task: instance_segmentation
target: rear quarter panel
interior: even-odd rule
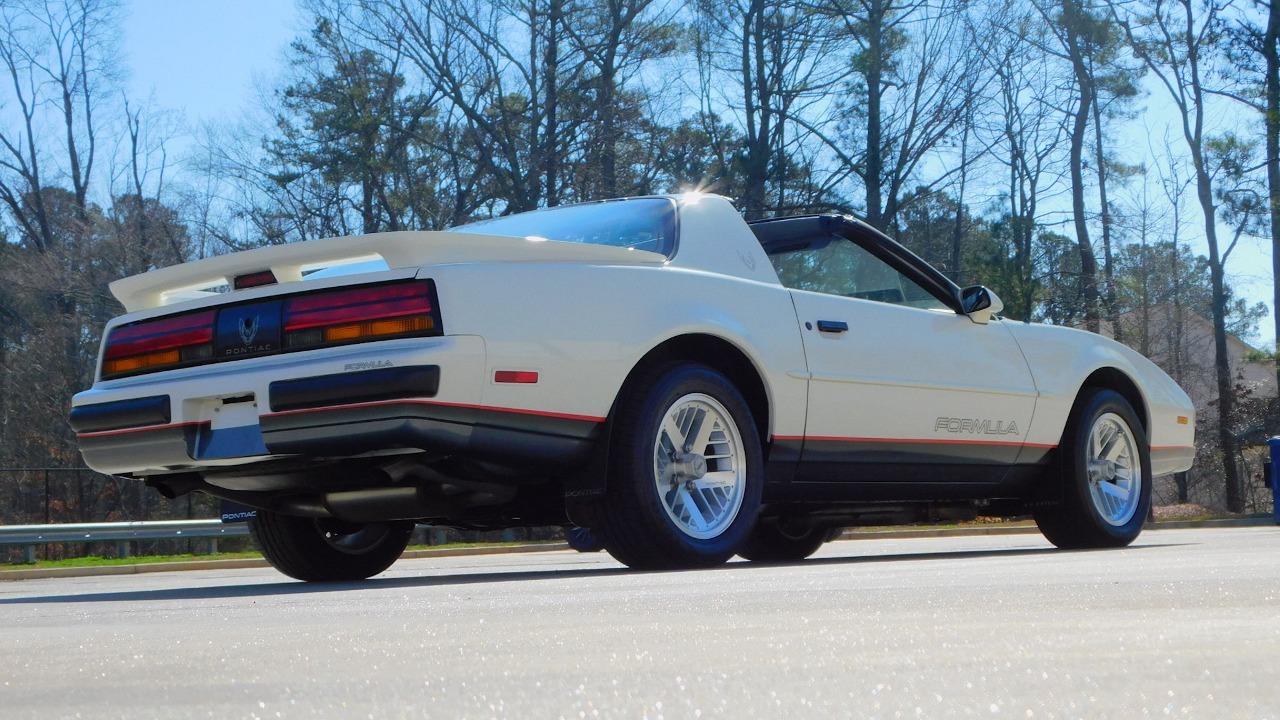
[[[646,353],[666,340],[680,335],[701,333],[719,337],[738,347],[759,370],[771,400],[771,433],[803,433],[805,409],[806,369],[798,325],[788,292],[779,285],[667,265],[653,267],[534,263],[478,263],[432,266],[420,272],[436,282],[445,333],[483,336],[487,350],[481,404],[601,418],[607,416],[626,377]],[[540,374],[537,384],[502,384],[492,381],[496,370],[534,370]],[[450,379],[441,377],[442,389]]]

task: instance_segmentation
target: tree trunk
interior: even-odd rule
[[[962,250],[965,197],[968,163],[968,142],[971,123],[971,115],[967,113],[960,144],[960,161],[958,190],[956,201],[956,210],[951,235],[951,242],[949,264],[949,270],[952,281],[958,284],[962,283]]]
[[[605,59],[601,67],[598,110],[599,114],[601,140],[600,155],[601,191],[604,198],[617,197],[618,189],[616,169],[617,140],[616,133],[616,115],[614,104],[616,76],[615,52],[612,47],[605,50]],[[618,21],[614,19],[615,26]],[[615,47],[617,41],[614,37]]]
[[[1073,69],[1078,98],[1071,129],[1069,162],[1072,188],[1072,205],[1074,226],[1080,256],[1082,297],[1087,328],[1093,332],[1099,332],[1097,266],[1089,235],[1084,194],[1083,151],[1094,93],[1092,78],[1085,63],[1078,33],[1082,22],[1082,12],[1076,0],[1062,0],[1064,32]]]
[[[881,100],[883,71],[883,28],[885,12],[881,0],[871,0],[867,4],[867,46],[866,53],[867,121],[865,137],[866,148],[865,189],[866,221],[872,226],[880,230],[885,230],[882,212],[882,177],[883,173]]]
[[[362,228],[361,232],[365,234],[374,233],[378,231],[378,225],[374,208],[374,184],[372,179],[366,176],[361,183],[361,220]]]
[[[1276,338],[1280,342],[1280,0],[1270,0],[1268,21],[1262,49],[1266,65],[1265,90],[1265,126],[1266,164],[1269,193],[1270,227],[1272,246],[1273,284],[1273,316]],[[1280,352],[1275,357],[1276,386],[1280,389]]]
[[[1140,232],[1140,265],[1139,270],[1141,278],[1139,302],[1140,306],[1139,351],[1146,357],[1151,357],[1151,324],[1150,320],[1151,304],[1150,284],[1152,272],[1150,250],[1148,242],[1150,231],[1150,206],[1144,188]]]
[[[544,136],[545,148],[545,198],[547,206],[558,206],[560,140],[557,113],[558,109],[559,41],[559,27],[562,17],[562,0],[550,0],[547,23],[547,35],[545,45],[545,132]]]
[[[765,80],[764,65],[765,25],[764,20],[765,0],[752,0],[743,24],[741,60],[743,77],[745,119],[747,128],[743,207],[744,214],[747,219],[763,218],[766,201],[766,187],[771,154],[769,145],[771,112],[770,103],[770,90]]]
[[[1112,337],[1118,341],[1123,342],[1123,329],[1120,323],[1115,284],[1112,240],[1111,233],[1112,226],[1107,189],[1107,170],[1104,152],[1101,105],[1095,96],[1092,106],[1095,145],[1094,149],[1100,208],[1100,221],[1103,250],[1105,291],[1103,297],[1108,322],[1111,326]]]
[[[1192,154],[1197,176],[1197,193],[1204,219],[1209,255],[1212,290],[1212,318],[1214,333],[1216,387],[1218,395],[1218,430],[1220,449],[1222,453],[1225,492],[1228,511],[1243,512],[1243,497],[1236,459],[1235,438],[1231,428],[1234,415],[1234,397],[1225,328],[1226,298],[1224,271],[1221,260],[1216,232],[1216,213],[1213,201],[1211,179],[1206,170],[1200,148],[1192,147]]]
[[[1174,320],[1171,325],[1172,335],[1169,342],[1172,348],[1173,368],[1173,378],[1179,385],[1183,384],[1185,376],[1184,368],[1183,341],[1183,330],[1185,317],[1179,258],[1180,239],[1175,219],[1175,228],[1171,258],[1171,263],[1173,274],[1173,304]],[[1174,206],[1175,214],[1178,210],[1178,206]]]

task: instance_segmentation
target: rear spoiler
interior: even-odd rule
[[[528,238],[438,231],[402,231],[314,240],[259,248],[217,256],[151,271],[112,282],[109,289],[129,313],[154,308],[201,296],[203,290],[231,285],[237,276],[270,270],[280,284],[301,281],[305,272],[381,257],[390,269],[418,267],[429,264],[472,262],[575,262],[605,264],[660,265],[668,259],[664,255],[636,249]]]

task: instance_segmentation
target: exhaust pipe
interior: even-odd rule
[[[377,522],[395,520],[413,520],[430,517],[445,517],[451,515],[453,508],[447,501],[427,497],[418,487],[392,487],[328,492],[318,496],[287,498],[278,502],[276,506],[282,512],[309,517],[330,517],[353,522]]]
[[[189,493],[206,485],[200,475],[193,473],[181,473],[177,474],[147,477],[144,482],[145,486],[152,488],[164,497],[171,500]]]

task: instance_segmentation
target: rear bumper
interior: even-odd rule
[[[585,460],[598,433],[599,419],[431,401],[424,398],[353,403],[273,413],[262,417],[262,433],[267,449],[276,454],[319,456],[349,456],[377,450],[411,448],[502,463],[530,463],[543,467],[567,466]]]
[[[327,460],[381,451],[405,449],[532,467],[573,465],[588,456],[603,418],[483,405],[484,348],[481,338],[453,336],[371,344],[363,347],[317,352],[315,357],[269,358],[169,373],[96,386],[75,398],[71,418],[86,464],[104,473],[140,476],[192,471],[205,473],[283,458]]]
[[[340,404],[264,415],[261,420],[261,448],[254,447],[255,433],[246,432],[224,437],[205,423],[168,424],[80,434],[81,453],[89,467],[113,474],[180,471],[208,469],[224,463],[208,463],[209,448],[240,443],[241,457],[301,456],[319,459],[348,457],[381,450],[412,449],[502,463],[520,463],[542,468],[567,467],[586,459],[598,434],[599,420],[582,418],[549,417],[510,410],[434,403],[421,398]]]

